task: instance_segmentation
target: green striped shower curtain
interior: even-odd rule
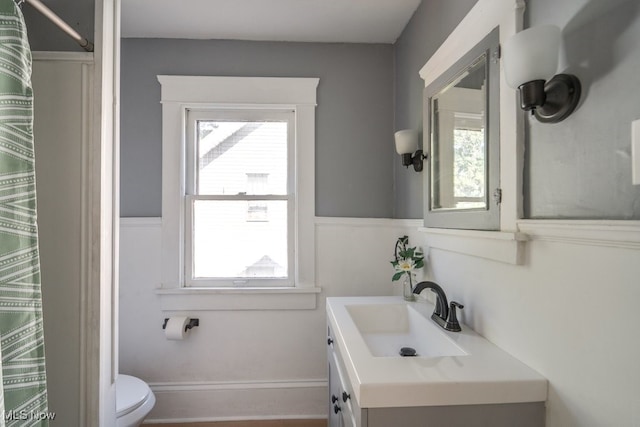
[[[31,85],[31,56],[22,13],[13,0],[0,0],[0,342],[2,386],[0,390],[0,409],[4,409],[0,422],[0,426],[46,426],[47,403],[38,242],[36,219],[36,198],[33,129],[33,99]]]

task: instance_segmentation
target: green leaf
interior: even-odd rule
[[[422,260],[420,260],[415,263],[415,268],[420,268],[424,267],[424,261]]]
[[[394,275],[392,279],[392,281],[396,281],[400,279],[405,273],[403,272],[399,272],[395,274]]]

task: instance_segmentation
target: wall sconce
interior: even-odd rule
[[[402,164],[407,168],[411,165],[413,165],[415,171],[419,172],[423,170],[423,160],[427,158],[427,156],[423,155],[423,151],[418,148],[418,131],[411,129],[406,129],[395,132],[395,144],[397,153],[402,156]]]
[[[556,75],[561,38],[561,31],[558,27],[550,25],[531,27],[514,35],[505,42],[503,47],[504,69],[507,82],[511,87],[519,90],[521,107],[524,111],[530,111],[541,123],[554,123],[562,121],[572,113],[579,102],[581,91],[581,84],[577,77],[567,74],[560,74]]]

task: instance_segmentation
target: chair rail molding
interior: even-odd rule
[[[556,220],[547,219],[543,220],[518,220],[518,230],[527,235],[529,239],[533,241],[537,240],[595,246],[613,247],[640,250],[640,221],[610,220]]]

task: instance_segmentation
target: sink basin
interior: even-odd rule
[[[411,306],[407,304],[401,303],[397,304],[367,304],[345,305],[346,309],[373,357],[401,357],[401,349],[405,349],[404,353],[412,353],[406,349],[415,349],[415,357],[428,358],[447,356],[463,356],[468,354],[454,342],[429,318],[424,316]]]
[[[435,306],[427,301],[405,302],[400,296],[370,296],[366,297],[327,297],[326,302],[330,350],[342,361],[345,374],[352,387],[354,401],[362,408],[377,408],[427,406],[476,405],[533,402],[544,402],[547,397],[548,382],[541,375],[485,339],[463,323],[461,332],[447,332],[430,319]],[[402,357],[398,354],[403,347],[413,347],[418,357]]]

